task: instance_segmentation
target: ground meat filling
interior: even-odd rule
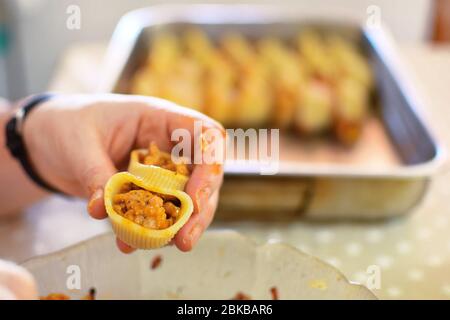
[[[168,228],[176,222],[180,212],[180,201],[175,197],[156,193],[143,189],[132,183],[125,183],[122,187],[119,193],[113,197],[113,207],[116,212],[127,219],[132,221],[146,228],[158,230]]]
[[[39,299],[42,300],[71,300],[71,298],[69,296],[62,293],[50,293],[49,295],[40,297]],[[82,296],[82,300],[96,300],[96,290],[95,288],[91,288],[89,291],[89,293],[83,297]]]
[[[161,167],[175,172],[189,177],[189,169],[185,163],[174,163],[171,158],[171,155],[168,153],[160,151],[156,144],[153,141],[149,146],[147,154],[141,154],[139,161],[146,165],[153,165]]]

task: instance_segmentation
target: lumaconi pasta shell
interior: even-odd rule
[[[107,183],[105,189],[105,207],[114,231],[118,238],[127,244],[135,248],[144,249],[153,249],[161,247],[168,243],[188,220],[192,213],[193,209],[192,199],[184,192],[180,190],[168,189],[166,185],[161,186],[127,172],[121,172],[112,176]],[[130,182],[140,187],[150,191],[162,194],[172,195],[179,199],[181,204],[180,215],[176,222],[168,228],[159,230],[150,229],[146,228],[127,219],[116,213],[113,207],[113,197],[120,191],[123,184]]]
[[[149,165],[142,164],[139,160],[139,156],[141,153],[145,153],[148,151],[145,149],[139,149],[131,152],[130,160],[128,170],[130,173],[141,178],[146,182],[150,183],[151,185],[155,185],[163,189],[172,190],[183,190],[189,178],[189,177],[157,166]]]

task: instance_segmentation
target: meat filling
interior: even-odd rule
[[[132,183],[125,183],[119,193],[113,197],[113,207],[116,212],[125,218],[134,222],[146,228],[158,230],[168,228],[176,222],[180,212],[180,203],[177,198],[169,195],[164,195],[156,193],[143,189]]]
[[[146,165],[153,165],[161,167],[175,172],[182,175],[189,176],[189,170],[186,164],[181,161],[177,161],[177,164],[173,161],[170,154],[165,152],[160,151],[156,144],[153,141],[149,146],[147,154],[141,154],[139,161]]]

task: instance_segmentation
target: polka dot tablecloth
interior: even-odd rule
[[[372,290],[380,299],[450,299],[450,162],[447,160],[433,179],[426,197],[422,203],[411,212],[402,217],[375,223],[354,223],[326,224],[297,222],[286,225],[238,223],[220,225],[238,230],[259,242],[286,242],[306,252],[321,258],[342,271],[349,280],[363,284],[371,284],[368,279],[372,273],[367,272],[371,265],[380,269],[380,288]],[[425,96],[426,105],[429,109],[423,110],[426,118],[433,126],[438,138],[446,150],[450,150],[450,113],[448,108],[450,101],[450,47],[439,48],[416,47],[403,50],[416,77],[415,81],[417,86]]]
[[[221,227],[229,227],[235,229],[251,237],[258,242],[286,242],[329,263],[343,272],[350,281],[370,286],[378,298],[387,299],[393,298],[402,299],[423,299],[427,298],[450,299],[450,210],[442,210],[432,205],[432,199],[428,198],[426,202],[415,212],[408,216],[387,222],[372,224],[335,224],[331,225],[302,223],[278,224],[273,225],[246,223],[221,224]],[[370,266],[379,267],[380,285],[378,289],[374,288],[368,278],[372,275]],[[429,210],[435,211],[433,215],[428,215]],[[446,176],[450,180],[450,173]]]
[[[450,299],[450,162],[447,161],[432,181],[427,195],[421,204],[405,216],[375,223],[335,223],[331,224],[299,222],[286,224],[276,223],[227,223],[215,222],[213,228],[234,228],[258,242],[285,242],[326,261],[340,270],[352,281],[366,285],[369,275],[368,268],[376,266],[380,276],[379,289],[372,290],[380,299]],[[21,261],[34,255],[53,251],[110,229],[105,222],[90,221],[85,211],[85,203],[54,198],[34,207],[23,217],[0,222],[0,257]],[[450,101],[450,48],[425,47],[401,48],[418,80],[417,85],[426,96],[428,109],[424,113],[443,145],[450,151],[450,114],[448,106]],[[64,58],[52,88],[62,91],[80,92],[92,89],[89,84],[95,82],[96,67],[104,53],[104,46],[78,46]]]

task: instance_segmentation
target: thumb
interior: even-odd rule
[[[92,147],[85,151],[77,163],[77,169],[80,184],[89,198],[88,207],[88,212],[93,218],[102,219],[107,217],[103,199],[104,191],[104,187],[109,178],[117,171],[109,156],[102,148],[97,148],[94,143]]]

